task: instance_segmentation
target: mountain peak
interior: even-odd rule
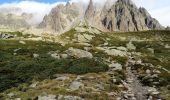
[[[89,4],[85,12],[85,17],[84,15],[85,20],[91,22],[94,15],[95,9],[93,4],[93,0],[90,0]]]
[[[152,18],[150,14],[148,13],[146,9],[142,8],[137,9],[139,8],[131,1],[133,0],[118,0],[118,1],[114,3],[114,0],[107,0],[105,4],[101,10],[99,9],[95,9],[98,8],[94,4],[93,0],[89,0],[89,3],[86,10],[83,9],[83,11],[77,6],[74,6],[78,4],[69,4],[69,3],[65,6],[61,5],[58,5],[57,9],[52,9],[51,13],[48,16],[48,18],[42,22],[46,24],[42,26],[48,26],[55,31],[60,32],[64,32],[62,31],[68,30],[75,27],[77,24],[82,22],[89,26],[91,26],[102,30],[103,31],[120,31],[124,32],[135,31],[152,30],[157,29],[164,29],[156,19]],[[86,12],[84,13],[80,13],[82,12]],[[68,5],[70,5],[71,6],[66,6]]]
[[[133,4],[132,0],[119,0],[116,2],[119,2],[125,4]]]

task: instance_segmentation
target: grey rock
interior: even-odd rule
[[[76,81],[74,81],[70,84],[69,89],[71,89],[73,91],[80,89],[79,88],[84,86],[84,84],[81,84],[83,83]]]
[[[16,95],[13,93],[8,93],[7,96],[9,96],[11,98],[12,97]]]
[[[61,77],[57,77],[56,80],[62,81],[67,80],[71,79],[70,78],[66,76],[59,76]]]
[[[5,33],[0,33],[0,39],[9,39],[17,37],[16,36],[11,34]]]
[[[76,96],[64,96],[64,100],[85,100],[83,98]]]
[[[21,98],[16,98],[13,100],[21,100]]]
[[[38,96],[38,100],[57,100],[56,97],[56,95],[49,95],[45,96]]]
[[[75,49],[71,47],[72,48],[70,48],[66,51],[68,55],[73,56],[79,58],[93,58],[93,56],[90,52],[79,49]]]
[[[35,58],[39,57],[39,54],[33,54],[34,59]]]
[[[27,43],[24,41],[19,41],[19,43],[25,45]]]
[[[122,70],[122,65],[118,63],[113,63],[109,65],[109,68],[111,68],[111,70]]]

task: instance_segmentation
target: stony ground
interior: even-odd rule
[[[10,35],[1,35],[0,46],[0,86],[0,99],[5,100],[170,100],[170,79],[169,81],[170,74],[170,41],[170,31],[153,31],[130,33],[104,33],[94,28],[88,28],[78,27],[59,36],[52,36],[43,34],[41,37],[35,36],[23,36],[20,34],[14,35],[10,33]]]

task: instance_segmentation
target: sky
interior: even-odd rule
[[[48,14],[51,9],[57,5],[62,3],[63,4],[67,2],[68,0],[0,0],[0,8],[3,7],[18,7],[24,9],[25,12],[36,13],[37,15],[35,19],[36,20],[42,20],[43,16],[46,14]],[[169,14],[170,8],[170,0],[131,0],[139,7],[143,7],[147,9],[152,16],[153,17],[157,19],[163,26],[170,26],[170,12]],[[82,2],[87,3],[90,1],[88,0],[69,0],[69,1],[74,2]],[[104,0],[94,0],[94,2],[97,2],[102,4]],[[114,1],[116,0],[112,0]]]

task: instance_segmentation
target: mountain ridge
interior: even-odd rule
[[[67,13],[61,13],[64,15],[60,15],[60,18],[63,19],[67,20],[69,19],[64,16],[72,16],[71,20],[74,22],[76,18],[80,17],[78,16],[83,16],[84,23],[85,21],[87,25],[95,27],[102,30],[103,31],[111,31],[109,32],[116,31],[120,31],[125,32],[134,31],[153,30],[155,30],[164,29],[164,28],[156,19],[152,18],[148,11],[144,8],[137,8],[137,6],[130,0],[118,0],[113,4],[110,7],[110,8],[106,6],[110,2],[112,1],[108,0],[107,0],[104,7],[100,10],[96,9],[95,4],[94,6],[93,0],[90,0],[87,9],[83,12],[85,12],[84,15],[81,15],[80,13],[80,9],[77,14],[77,15],[73,16],[74,15],[73,14]],[[60,23],[55,26],[51,26],[51,30],[53,30],[56,32],[63,31],[64,31],[66,27],[62,27],[61,29],[61,25],[70,25],[66,23],[59,20],[56,22]],[[71,8],[72,7],[68,8],[67,7],[67,4],[66,6],[62,6],[62,10],[63,9],[67,8],[67,10],[69,11]],[[50,16],[50,14],[49,15],[49,20],[50,18],[51,17],[56,18],[59,16]],[[73,12],[76,12],[75,8],[74,10],[72,9]],[[55,30],[56,27],[59,29],[57,31]],[[53,9],[50,13],[54,13]],[[47,27],[40,27],[42,28],[46,28]],[[73,6],[71,3],[70,6]],[[70,27],[70,29],[72,28],[74,27]],[[43,23],[46,24],[48,23]],[[58,13],[57,11],[56,13]],[[77,19],[76,21],[78,21]],[[41,24],[39,25],[41,26]]]
[[[5,16],[4,17],[0,23],[2,25],[9,27],[9,29],[14,27],[17,30],[21,28],[27,30],[28,30],[33,33],[37,33],[38,32],[33,32],[31,31],[38,30],[42,30],[39,32],[44,33],[44,32],[51,33],[63,33],[67,31],[80,25],[85,25],[90,27],[94,27],[104,32],[112,32],[116,31],[121,32],[140,31],[151,30],[159,30],[166,29],[157,20],[152,17],[146,9],[142,7],[138,8],[132,1],[133,0],[116,0],[118,1],[107,0],[104,5],[99,8],[99,5],[98,5],[92,1],[94,0],[89,0],[89,3],[86,8],[81,4],[74,2],[70,3],[69,1],[66,5],[60,4],[56,6],[57,7],[52,8],[50,12],[44,16],[43,20],[35,25],[31,25],[30,20],[31,17],[32,19],[34,15],[29,13],[24,13],[20,15],[16,15],[16,16],[20,17],[21,20],[17,21],[15,18],[11,19],[7,19],[9,18]],[[17,8],[13,8],[12,11],[19,11],[22,9]],[[6,9],[7,11],[11,12],[10,9]],[[8,20],[6,22],[2,21],[4,20]],[[15,14],[13,12],[12,14],[15,15]],[[13,23],[10,22],[15,22],[15,24]]]

